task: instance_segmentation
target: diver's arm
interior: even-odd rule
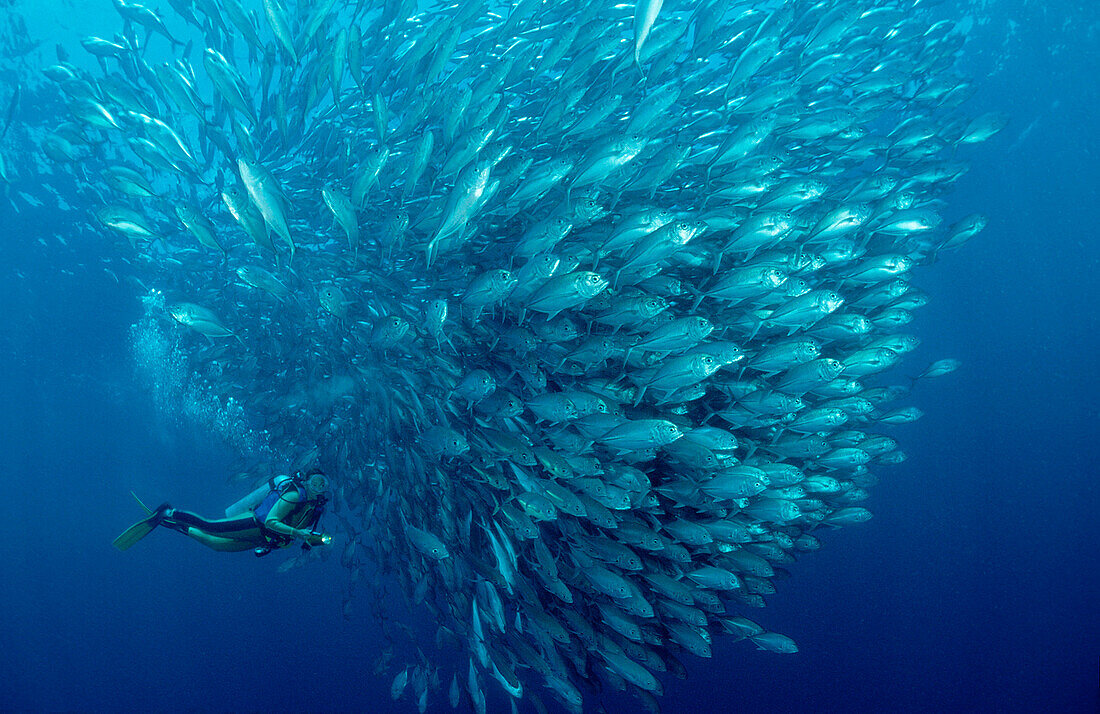
[[[293,538],[307,538],[312,532],[294,528],[278,520],[269,517],[265,522],[265,528],[270,531],[275,533]]]
[[[325,543],[327,536],[310,530],[295,528],[282,520],[290,515],[294,508],[300,501],[298,494],[287,494],[281,497],[272,508],[264,522],[265,528],[275,533],[293,538],[301,538],[311,545],[321,545]]]
[[[264,522],[265,528],[275,533],[293,538],[307,539],[312,531],[295,528],[286,523],[282,519],[288,517],[300,500],[297,494],[289,493],[281,497],[271,509]]]

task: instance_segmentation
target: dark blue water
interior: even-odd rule
[[[689,660],[689,680],[665,679],[664,711],[967,712],[1096,712],[1100,645],[1100,527],[1100,153],[1099,130],[1100,18],[1091,3],[1039,7],[994,2],[966,51],[978,90],[970,111],[1003,110],[1013,115],[1011,127],[987,144],[963,150],[972,167],[949,200],[957,215],[979,210],[991,217],[989,228],[965,248],[918,272],[915,282],[933,298],[913,323],[924,344],[902,367],[912,372],[940,356],[958,357],[965,366],[950,378],[920,383],[911,401],[927,413],[923,420],[896,431],[909,460],[886,471],[869,504],[876,516],[868,523],[824,534],[826,549],[801,560],[758,619],[800,642],[796,656],[757,652],[750,644],[719,641],[711,661]],[[127,330],[143,313],[133,291],[102,272],[103,244],[90,236],[69,236],[69,249],[58,246],[49,214],[17,213],[0,200],[0,406],[0,499],[0,711],[413,711],[413,704],[388,700],[389,676],[373,674],[382,636],[366,602],[354,600],[349,620],[340,611],[345,574],[336,559],[277,574],[279,559],[213,553],[171,533],[159,533],[123,555],[110,548],[110,540],[140,514],[128,491],[213,515],[242,494],[225,482],[233,457],[222,445],[158,413],[134,375]],[[608,708],[632,712],[633,699],[610,698]],[[1017,35],[1004,40],[1010,18],[1021,24]]]

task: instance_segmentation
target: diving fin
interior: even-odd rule
[[[150,510],[135,496],[139,503],[150,515],[131,526],[113,541],[113,546],[120,551],[124,551],[128,549],[151,532],[162,522],[169,507],[167,503],[163,504],[154,511]]]
[[[132,490],[131,493],[132,496],[146,513],[150,515],[154,514],[155,511],[142,502],[138,496]]]

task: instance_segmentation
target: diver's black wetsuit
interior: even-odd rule
[[[198,538],[204,541],[221,539],[235,540],[248,547],[272,548],[283,547],[293,542],[294,538],[271,530],[255,513],[249,513],[231,518],[208,520],[192,512],[175,509],[164,519],[161,524],[179,532]],[[286,516],[284,523],[293,528],[314,528],[320,516],[320,510],[312,501],[305,501],[295,505],[291,513]],[[197,533],[188,530],[193,528]],[[203,540],[203,536],[210,537]]]
[[[229,519],[223,519],[209,520],[191,512],[175,509],[171,516],[164,519],[162,525],[181,532],[186,532],[189,526],[210,534],[229,538],[253,532],[260,527],[252,513]]]

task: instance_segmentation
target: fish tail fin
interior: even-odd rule
[[[706,295],[703,291],[699,290],[693,286],[685,285],[687,290],[695,295],[695,299],[690,309],[690,312],[695,312],[699,307],[706,296]]]
[[[647,78],[640,60],[640,48],[635,48],[632,64],[638,73],[643,87],[643,97]]]
[[[753,327],[747,338],[748,342],[752,340],[763,326],[765,321],[764,319],[750,314],[750,318],[753,322]]]

